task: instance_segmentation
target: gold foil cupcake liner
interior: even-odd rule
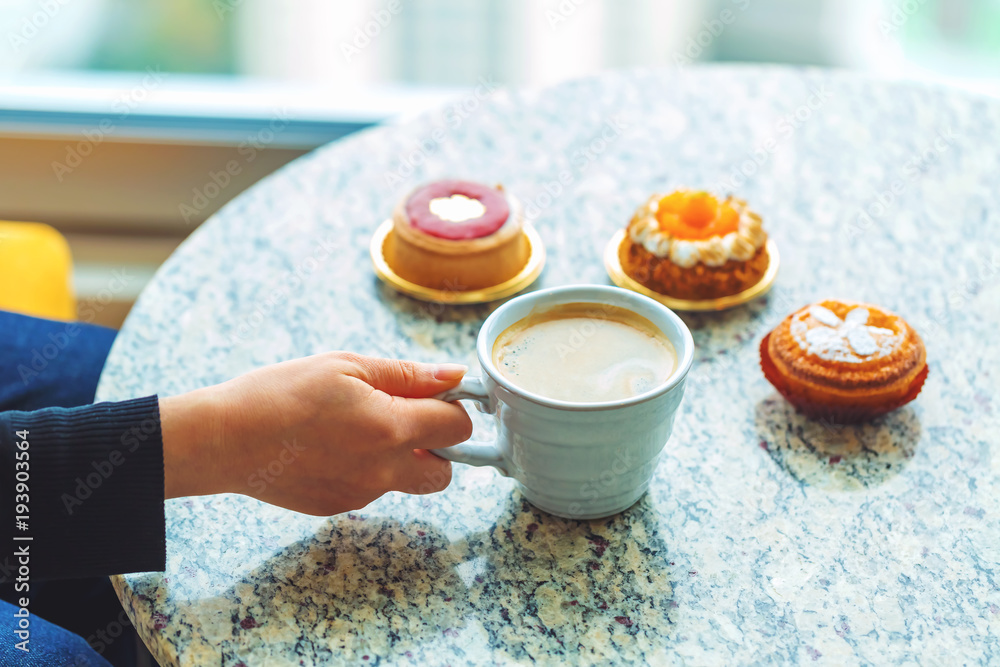
[[[621,264],[619,252],[622,245],[628,242],[626,230],[621,228],[610,240],[605,249],[604,262],[608,275],[617,286],[634,291],[649,297],[674,310],[685,311],[719,311],[742,305],[767,293],[772,287],[777,275],[780,260],[777,247],[772,239],[767,239],[766,246],[769,257],[769,264],[760,281],[745,290],[732,295],[711,299],[696,300],[676,298],[654,291],[630,277],[624,270]]]
[[[523,232],[529,244],[529,257],[521,271],[510,279],[490,287],[473,290],[444,290],[427,287],[411,282],[399,276],[389,265],[385,259],[383,250],[386,240],[393,232],[393,221],[387,218],[376,230],[370,242],[370,253],[376,275],[385,283],[394,289],[408,296],[424,301],[443,304],[460,305],[480,304],[507,298],[527,288],[538,278],[544,266],[546,257],[544,245],[536,230],[526,221],[523,226]]]

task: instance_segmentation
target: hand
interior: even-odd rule
[[[338,351],[267,366],[219,385],[160,400],[166,498],[227,492],[244,494],[303,513],[325,516],[363,507],[388,491],[428,494],[445,489],[451,481],[451,464],[425,450],[447,447],[469,439],[472,429],[470,418],[461,406],[429,398],[458,384],[466,367],[452,364],[436,365],[372,358]]]

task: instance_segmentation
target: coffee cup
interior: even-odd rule
[[[536,507],[557,516],[575,519],[593,519],[617,514],[633,505],[648,489],[660,453],[669,439],[693,359],[694,345],[690,330],[674,312],[646,296],[615,287],[594,285],[581,285],[550,288],[529,293],[504,303],[487,318],[480,331],[476,348],[481,375],[468,374],[456,388],[436,396],[445,402],[467,399],[478,402],[480,410],[496,417],[497,435],[495,442],[469,442],[432,451],[439,456],[455,462],[478,466],[493,466],[505,476],[514,478],[526,498]],[[503,332],[527,318],[570,304],[592,305],[598,314],[604,309],[619,309],[638,316],[661,332],[676,354],[676,363],[663,383],[630,397],[587,402],[551,398],[520,387],[503,374],[494,361],[494,345]]]

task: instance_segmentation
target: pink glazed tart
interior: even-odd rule
[[[386,262],[400,277],[415,284],[434,289],[457,292],[487,288],[511,279],[523,269],[529,258],[530,244],[523,232],[524,222],[520,204],[499,186],[493,187],[474,182],[457,180],[442,180],[423,185],[412,192],[397,205],[394,211],[392,233],[387,236],[383,249]]]

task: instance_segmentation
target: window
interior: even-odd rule
[[[1000,0],[580,0],[169,0],[8,0],[0,6],[0,21],[6,37],[0,45],[0,70],[8,73],[50,70],[142,70],[150,66],[177,73],[245,76],[343,86],[399,84],[466,86],[485,75],[512,85],[545,84],[608,67],[664,65],[679,60],[752,60],[858,67],[900,74],[910,71],[995,80],[1000,62]]]

